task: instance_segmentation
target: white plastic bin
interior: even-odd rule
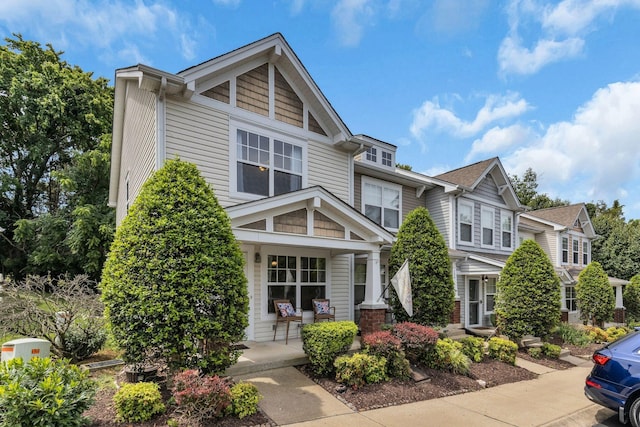
[[[50,342],[44,339],[32,338],[22,338],[6,342],[2,345],[0,361],[4,362],[14,358],[20,357],[25,361],[27,361],[34,357],[38,357],[45,358],[50,356]]]

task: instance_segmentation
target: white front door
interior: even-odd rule
[[[467,326],[480,326],[482,315],[482,302],[480,298],[482,294],[481,283],[480,279],[469,279],[467,303]]]

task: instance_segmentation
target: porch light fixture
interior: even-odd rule
[[[258,252],[256,252],[254,256],[254,261],[256,264],[260,264],[261,262],[261,254]]]
[[[488,276],[486,275],[482,275],[482,281],[485,283],[489,282],[488,281]]]

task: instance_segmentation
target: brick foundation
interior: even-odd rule
[[[381,328],[385,322],[386,313],[386,309],[370,309],[360,308],[360,314],[359,325],[360,327],[361,335],[363,335],[381,330]]]
[[[569,319],[569,312],[566,310],[562,310],[561,313],[561,322],[566,323],[568,323]]]
[[[449,323],[452,324],[457,324],[461,323],[461,317],[460,313],[461,313],[460,307],[461,309],[461,304],[460,300],[456,300],[454,304],[454,308],[450,316],[450,320]]]
[[[614,312],[614,322],[617,323],[625,323],[625,309],[623,308],[616,308]]]

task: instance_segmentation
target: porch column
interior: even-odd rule
[[[563,284],[561,284],[561,319],[560,317],[561,322],[567,323],[569,319],[569,307],[567,307],[566,292],[566,286]]]
[[[366,276],[365,298],[360,307],[360,329],[362,335],[380,330],[385,321],[387,305],[382,298],[379,299],[382,293],[382,285],[380,279],[380,248],[368,253],[367,261]]]
[[[615,299],[614,322],[617,323],[625,323],[625,310],[623,302],[623,290],[622,286],[614,286],[615,294]]]

